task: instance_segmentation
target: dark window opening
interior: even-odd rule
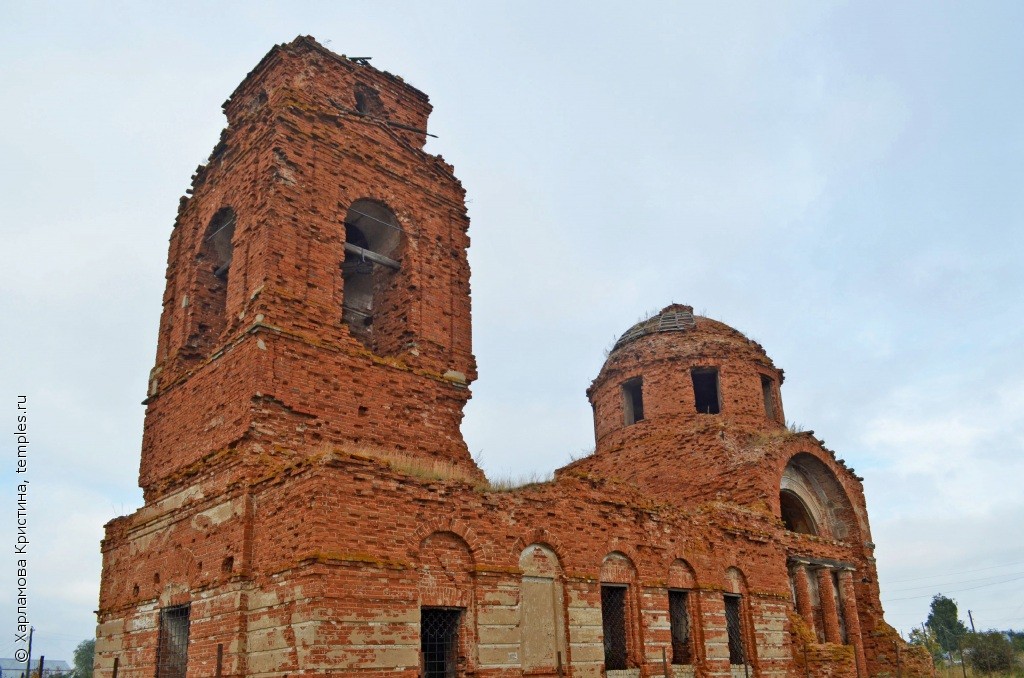
[[[357,112],[363,115],[380,115],[384,110],[379,94],[375,89],[360,83],[355,86],[355,108]]]
[[[626,597],[627,587],[601,585],[601,605],[604,645],[605,666],[606,670],[617,670],[626,669],[628,664],[627,655],[626,626]]]
[[[719,374],[717,368],[694,368],[691,372],[697,413],[716,414],[720,413]]]
[[[739,665],[745,663],[745,651],[743,639],[741,616],[741,597],[737,595],[724,595],[730,665]]]
[[[824,616],[821,599],[821,594],[818,577],[815,570],[809,578],[809,586],[811,593],[812,612],[813,616],[815,633],[818,643],[826,643]]]
[[[348,326],[350,333],[372,351],[380,355],[394,354],[401,350],[403,341],[408,341],[406,316],[398,301],[401,297],[399,252],[402,241],[402,231],[394,214],[381,204],[368,200],[357,200],[349,209],[345,219],[345,259],[341,266],[343,282],[343,322]]]
[[[227,296],[229,272],[233,256],[233,238],[236,225],[236,214],[229,206],[218,211],[211,220],[205,232],[196,257],[196,285],[191,303],[193,316],[192,329],[187,344],[186,357],[205,357],[211,353],[227,323]]]
[[[775,394],[774,380],[765,375],[761,375],[761,384],[765,409],[765,413],[768,418],[774,420],[778,418]]]
[[[233,254],[233,246],[232,242],[236,220],[235,212],[230,208],[225,208],[217,212],[207,230],[201,250],[200,256],[210,268],[214,276],[226,282]]]
[[[783,490],[780,494],[780,501],[781,517],[787,530],[804,534],[817,535],[817,529],[815,523],[803,501],[794,493],[788,490]]]
[[[360,229],[353,224],[346,224],[346,242],[354,245],[362,249],[369,250],[370,245],[366,237]],[[346,256],[346,262],[353,258],[357,258],[362,262],[366,263],[362,272],[368,273],[372,271],[372,261],[366,261],[365,256],[350,257],[349,255],[357,253],[347,251]]]
[[[837,571],[833,571],[831,574],[833,593],[835,598],[837,611],[840,639],[842,644],[849,644],[849,641],[846,622],[845,610],[842,599],[839,581],[839,576]]]
[[[189,635],[189,619],[190,609],[189,605],[163,608],[160,613],[160,624],[158,640],[156,678],[185,678],[187,666],[187,654]]]
[[[423,674],[424,678],[453,678],[457,675],[459,634],[462,609],[423,607],[421,611],[421,645]]]
[[[627,380],[622,386],[624,413],[624,420],[626,425],[630,425],[643,420],[644,416],[642,385],[642,377]]]
[[[672,658],[672,664],[679,665],[685,665],[692,664],[692,656],[690,638],[690,621],[688,607],[688,595],[686,591],[669,591],[669,609],[671,636]]]

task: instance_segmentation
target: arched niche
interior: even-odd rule
[[[375,353],[382,355],[397,353],[400,349],[406,328],[408,300],[401,298],[403,232],[394,213],[381,203],[367,199],[360,199],[351,204],[345,216],[345,259],[341,266],[343,285],[343,322],[348,326],[350,333]]]
[[[520,556],[519,565],[524,577],[546,578],[550,579],[558,576],[561,571],[559,560],[554,551],[546,545],[534,543],[526,547]]]
[[[733,566],[728,568],[725,573],[726,592],[735,595],[746,595],[747,591],[747,581],[745,576],[739,568]]]
[[[628,585],[633,583],[636,578],[636,569],[629,557],[621,552],[615,551],[608,554],[603,560],[600,575],[600,580],[602,584],[619,584]]]
[[[534,543],[526,547],[520,556],[519,565],[522,572],[519,625],[520,637],[520,662],[523,670],[537,672],[548,670],[554,672],[560,663],[559,654],[564,662],[565,652],[565,630],[563,592],[559,559],[553,550],[546,545]]]
[[[669,569],[668,582],[669,588],[690,590],[696,588],[696,579],[692,567],[683,559],[677,558],[671,564]]]
[[[462,537],[452,532],[441,531],[431,533],[421,542],[418,557],[420,575],[419,586],[422,605],[466,608],[470,605],[472,598],[474,560],[469,546]]]
[[[789,531],[821,536],[841,540],[849,539],[856,534],[857,527],[856,518],[851,501],[831,470],[821,461],[809,453],[800,453],[793,456],[784,469],[780,483],[780,517]]]
[[[230,207],[224,207],[216,212],[205,229],[195,259],[196,280],[191,302],[192,312],[191,329],[188,342],[190,357],[202,358],[208,356],[216,346],[219,338],[227,324],[227,301],[228,281],[233,255],[233,239],[237,219],[235,211]]]

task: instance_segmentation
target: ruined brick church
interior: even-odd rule
[[[476,370],[472,350],[466,192],[443,158],[425,152],[429,99],[402,79],[301,37],[271,50],[223,105],[229,124],[180,206],[171,237],[155,368],[150,375],[140,471],[145,507],[106,525],[97,637],[98,678],[186,678],[210,676],[539,676],[854,677],[931,674],[929,661],[909,652],[883,618],[861,479],[810,433],[787,430],[780,391],[783,375],[759,345],[721,322],[694,315],[690,306],[672,305],[625,331],[587,392],[594,414],[596,452],[557,471],[552,481],[513,488],[491,486],[468,452],[459,428]]]

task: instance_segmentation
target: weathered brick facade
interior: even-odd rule
[[[420,676],[869,676],[896,673],[897,651],[903,675],[929,674],[931,664],[909,651],[883,621],[861,480],[810,434],[786,429],[779,389],[783,376],[759,346],[720,322],[693,316],[691,307],[672,306],[625,333],[587,393],[595,412],[596,453],[557,471],[554,481],[509,490],[490,486],[469,455],[458,428],[476,370],[472,352],[464,190],[443,159],[423,152],[429,102],[399,78],[329,52],[308,37],[273,49],[223,105],[230,125],[181,204],[171,241],[156,366],[151,376],[140,475],[146,506],[106,526],[96,665],[100,676]]]

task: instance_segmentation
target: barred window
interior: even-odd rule
[[[190,605],[163,608],[160,613],[160,625],[158,641],[156,678],[185,678],[187,666],[187,654],[189,635],[189,625]]]
[[[458,634],[462,610],[450,608],[437,608],[423,607],[421,611],[421,645],[423,668],[423,677],[428,678],[455,678],[458,656]]]
[[[627,587],[619,585],[601,585],[601,606],[604,637],[604,644],[605,666],[606,670],[619,670],[627,668],[626,613],[626,597]]]
[[[688,595],[687,591],[670,590],[669,595],[669,611],[671,632],[672,654],[672,664],[681,665],[692,664],[692,657],[690,638],[690,622],[688,606]]]
[[[730,664],[737,665],[745,663],[745,650],[743,638],[741,618],[741,597],[737,595],[724,595],[728,640],[728,644]]]

